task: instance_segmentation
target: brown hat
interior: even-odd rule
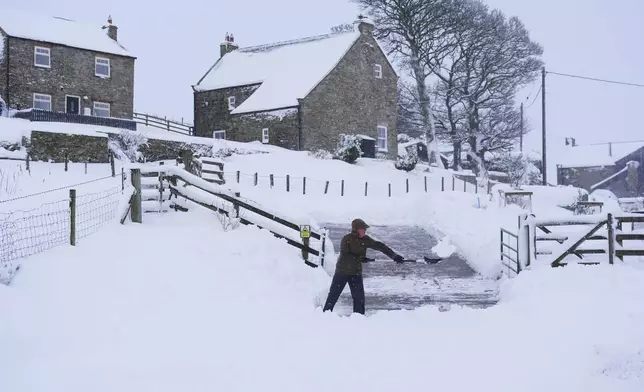
[[[362,219],[354,219],[351,224],[352,230],[365,229],[369,228],[369,224],[368,226]]]

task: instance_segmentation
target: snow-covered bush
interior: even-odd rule
[[[408,135],[403,133],[399,133],[398,135],[397,133],[397,139],[398,143],[406,143],[411,141],[411,139]]]
[[[419,159],[416,149],[409,149],[407,155],[403,156],[398,156],[397,160],[395,164],[395,168],[399,170],[403,170],[407,172],[414,170]]]
[[[356,162],[358,158],[362,155],[361,144],[360,138],[355,135],[341,135],[340,142],[338,148],[335,150],[333,155],[334,159],[342,160],[348,163],[352,163]]]
[[[318,149],[318,150],[311,152],[309,152],[309,156],[318,159],[328,160],[333,158],[333,153],[332,155],[329,151],[322,149]]]
[[[125,158],[131,162],[143,162],[143,156],[140,150],[141,147],[147,144],[148,140],[145,135],[137,131],[121,130],[120,134],[116,135],[113,139],[111,138],[109,145],[111,152],[112,150],[119,159],[123,159]]]
[[[508,153],[499,156],[493,159],[489,166],[490,170],[499,171],[507,174],[509,183],[513,188],[517,189],[524,185],[536,185],[541,183],[542,176],[540,170],[537,168],[532,160],[522,154],[516,154]]]

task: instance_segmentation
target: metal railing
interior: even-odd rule
[[[62,112],[57,112],[38,109],[30,109],[17,112],[14,117],[28,120],[32,122],[57,122],[103,126],[115,128],[126,129],[136,131],[136,122],[132,120],[108,117],[91,116]]]
[[[134,112],[133,115],[134,122],[147,126],[153,127],[171,132],[192,136],[194,135],[194,126],[191,124],[177,121],[149,114]]]

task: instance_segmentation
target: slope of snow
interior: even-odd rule
[[[199,91],[203,91],[261,83],[260,87],[247,99],[231,112],[235,114],[297,106],[299,98],[304,98],[334,67],[359,37],[358,31],[326,35],[255,47],[241,48],[225,55],[216,64],[195,87]]]
[[[72,47],[125,56],[133,57],[128,51],[117,42],[107,36],[107,30],[102,30],[102,26],[85,24],[61,17],[43,15],[36,12],[23,12],[3,5],[0,15],[0,26],[9,36],[64,45]]]
[[[644,386],[644,302],[644,271],[618,266],[547,268],[528,271],[503,285],[501,304],[482,311],[453,306],[447,313],[431,306],[411,311],[380,312],[368,318],[356,315],[346,318],[313,307],[325,295],[330,280],[323,270],[304,267],[297,251],[266,232],[249,227],[223,233],[209,213],[195,211],[162,215],[146,214],[143,225],[115,226],[73,248],[65,247],[28,260],[10,287],[0,286],[0,306],[3,318],[0,327],[0,371],[4,389],[14,392],[49,391],[163,391],[262,390],[301,391],[467,390],[540,392],[547,390],[574,392],[640,392]]]

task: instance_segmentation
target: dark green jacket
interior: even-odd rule
[[[373,239],[367,235],[361,238],[358,237],[357,233],[353,232],[344,236],[341,241],[341,248],[336,267],[336,271],[348,275],[362,275],[362,265],[368,248],[376,250],[381,252],[393,259],[397,255],[394,251],[382,243]]]

